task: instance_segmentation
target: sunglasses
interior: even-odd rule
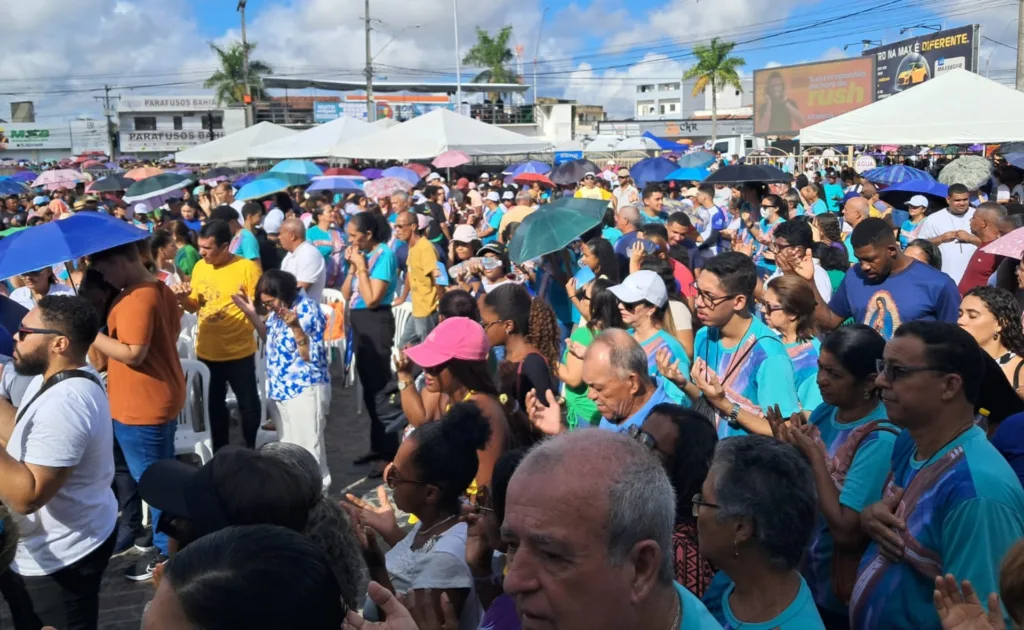
[[[638,442],[652,452],[656,451],[657,445],[655,438],[645,431],[638,425],[631,425],[627,430],[627,435],[632,439]]]
[[[889,382],[894,382],[914,373],[932,371],[943,373],[948,373],[946,369],[930,366],[902,366],[883,359],[876,359],[876,372],[884,375]]]
[[[27,336],[31,334],[53,334],[71,338],[62,331],[54,329],[33,328],[27,327],[20,327],[15,334],[19,342],[24,342]]]

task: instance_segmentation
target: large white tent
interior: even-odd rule
[[[207,143],[176,153],[175,158],[176,163],[193,164],[210,164],[244,162],[247,160],[253,147],[290,136],[295,135],[297,131],[267,122],[263,122]]]
[[[381,129],[388,129],[401,123],[391,118],[387,117],[385,118],[381,118],[370,124]]]
[[[438,109],[380,132],[351,141],[338,148],[335,157],[388,160],[431,159],[449,150],[459,150],[471,155],[503,155],[550,151],[551,143],[541,138],[533,138],[494,126],[445,109]]]
[[[799,137],[802,145],[859,144],[882,144],[931,145],[993,143],[1009,141],[1024,141],[1024,93],[965,70],[953,70],[888,98],[803,129]]]
[[[329,157],[333,157],[337,148],[344,143],[374,133],[378,133],[381,129],[363,121],[344,116],[335,120],[271,142],[255,146],[249,154],[249,158],[283,159]]]

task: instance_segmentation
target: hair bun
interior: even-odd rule
[[[491,429],[489,422],[476,403],[471,401],[454,404],[441,420],[441,428],[445,439],[456,445],[470,447],[474,450],[482,450],[490,439]]]

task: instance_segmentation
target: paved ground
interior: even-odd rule
[[[334,385],[331,414],[327,427],[328,462],[332,475],[331,496],[340,496],[346,491],[359,495],[376,488],[380,480],[369,480],[365,478],[368,466],[352,466],[352,460],[368,450],[369,442],[368,416],[364,413],[356,415],[355,389]],[[144,606],[152,597],[153,587],[151,582],[135,583],[125,579],[122,574],[141,557],[129,555],[112,561],[104,577],[101,592],[99,626],[106,630],[139,630]],[[6,602],[0,611],[0,630],[12,628]],[[241,434],[233,427],[232,442],[242,443]],[[334,383],[340,383],[341,378],[335,378]]]

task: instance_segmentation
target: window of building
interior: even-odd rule
[[[654,92],[655,86],[651,84],[644,85],[637,85],[637,93],[643,93]]]
[[[637,103],[637,116],[651,116],[655,115],[657,111],[656,106],[654,102],[649,101],[647,102],[643,102]]]
[[[203,129],[210,129],[211,120],[212,118],[212,128],[215,130],[223,130],[223,115],[215,115],[207,114],[202,117]]]
[[[678,113],[678,103],[673,101],[674,102],[665,102],[659,103],[659,110],[661,115],[669,114]]]
[[[663,83],[659,85],[659,91],[679,91],[679,83]]]
[[[175,131],[179,131],[183,129],[183,118],[180,116],[173,116],[173,128]]]
[[[133,119],[134,131],[156,131],[157,128],[155,116],[146,116],[144,117],[136,117]]]

